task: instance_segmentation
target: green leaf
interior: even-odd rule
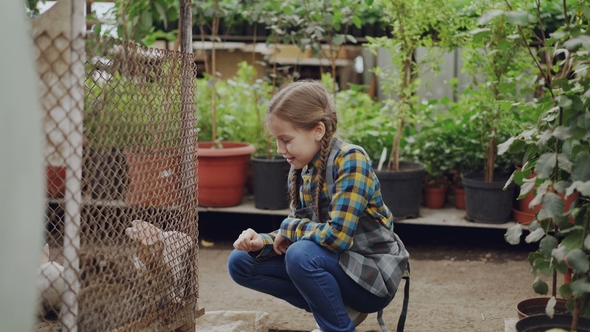
[[[573,134],[571,128],[562,126],[559,126],[553,130],[553,136],[561,140],[565,140],[564,141],[572,137]]]
[[[545,236],[545,232],[542,228],[538,228],[528,234],[525,239],[525,242],[530,243],[539,241],[541,239]]]
[[[510,137],[508,140],[503,143],[499,144],[498,144],[497,148],[498,150],[497,154],[500,155],[501,155],[508,151],[508,150],[512,144],[516,139],[515,137]]]
[[[535,181],[536,177],[535,178],[527,179],[523,179],[523,183],[521,186],[520,192],[519,195],[519,199],[521,199],[525,197],[529,192],[534,189],[535,185]]]
[[[547,129],[540,135],[537,144],[537,146],[541,147],[545,146],[548,141],[552,138],[553,134],[553,132],[549,129]]]
[[[557,301],[556,300],[555,296],[552,296],[548,301],[545,309],[545,313],[552,319],[555,312],[555,310],[554,308]]]
[[[491,29],[487,28],[477,28],[479,29],[475,29],[469,32],[472,36],[473,34],[473,41],[476,43],[481,43],[487,36],[491,34]]]
[[[521,25],[519,26],[524,26],[529,24],[529,14],[526,12],[518,12],[512,11],[510,12],[505,12],[505,18],[506,16],[508,22],[512,24]]]
[[[345,41],[345,36],[342,34],[336,34],[332,40],[332,44],[335,45],[340,45],[344,43]]]
[[[533,289],[537,294],[544,295],[548,294],[549,288],[548,284],[544,281],[538,278],[537,278],[533,284]]]
[[[509,228],[507,230],[504,237],[505,237],[506,242],[510,243],[508,244],[516,245],[520,243],[520,238],[522,234],[522,225],[517,223]]]
[[[584,151],[577,154],[575,162],[573,163],[572,180],[577,181],[581,181],[583,182],[590,181],[590,154]]]
[[[141,15],[141,24],[145,29],[149,28],[153,26],[153,20],[152,13],[149,11],[143,11]]]
[[[588,260],[588,256],[580,249],[572,249],[565,258],[570,266],[571,265],[574,270],[578,273],[585,273],[589,271],[590,265]]]
[[[571,53],[577,51],[582,45],[586,50],[590,50],[590,36],[582,35],[578,35],[564,42],[564,47],[568,49]]]
[[[330,13],[325,13],[324,17],[324,21],[328,26],[332,25],[332,23],[334,20],[334,18],[332,14]]]
[[[558,242],[556,238],[550,235],[547,235],[541,240],[539,244],[539,248],[541,252],[545,257],[550,258],[552,253],[553,249],[557,248],[558,244]]]
[[[557,162],[557,159],[554,153],[545,153],[540,156],[535,166],[535,173],[537,173],[539,177],[544,178],[549,178],[552,174]]]
[[[561,242],[561,246],[564,246],[570,251],[581,247],[582,243],[582,230],[578,227],[579,228],[575,228],[564,237]]]
[[[585,294],[586,294],[590,293],[590,283],[587,282],[586,279],[581,278],[572,282],[570,285],[571,290],[574,297],[579,297]]]
[[[566,256],[568,252],[568,250],[566,246],[560,246],[560,247],[553,249],[551,255],[559,262],[563,261],[563,260]]]
[[[562,199],[557,194],[550,192],[543,197],[542,206],[541,210],[543,211],[543,215],[552,218],[562,215],[564,210],[564,204]]]
[[[569,173],[572,173],[573,164],[572,163],[566,155],[562,153],[558,154],[557,158],[559,166],[560,169],[564,170]]]
[[[354,25],[357,27],[355,28],[361,29],[362,27],[362,22],[361,18],[357,16],[353,16],[352,20]]]
[[[567,188],[566,193],[567,197],[571,195],[576,191],[580,192],[583,196],[590,197],[590,181],[583,182],[581,181],[574,181],[571,185],[571,186]]]
[[[167,22],[168,24],[166,12],[165,8],[160,4],[162,3],[154,2],[153,4],[155,8],[163,22],[165,29],[167,26]]]
[[[491,10],[484,12],[482,16],[476,22],[480,25],[486,25],[492,20],[495,18],[504,14],[504,10]]]
[[[566,262],[564,261],[560,261],[562,262],[554,262],[554,266],[558,273],[560,273],[564,274],[567,272],[568,268],[568,266]]]

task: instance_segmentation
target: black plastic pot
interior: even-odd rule
[[[289,207],[287,184],[288,175],[290,167],[289,163],[281,156],[273,156],[272,159],[268,159],[264,156],[252,156],[253,187],[255,207],[259,209],[276,210],[285,209]]]
[[[533,315],[520,319],[516,324],[516,332],[543,332],[555,328],[560,328],[570,332],[573,316],[565,314],[556,314],[551,318],[544,314],[539,315]],[[577,332],[590,332],[590,319],[583,318],[579,318]]]
[[[478,223],[499,224],[508,222],[511,218],[515,184],[511,183],[506,190],[503,190],[506,182],[509,178],[509,175],[501,174],[494,174],[494,182],[485,182],[482,173],[472,173],[463,176],[462,183],[465,189],[466,209],[467,219]]]
[[[411,218],[415,218],[419,216],[419,212],[421,200],[422,184],[423,178],[425,174],[425,165],[414,162],[400,162],[400,171],[375,171],[380,182],[383,200],[392,213],[396,220]]]

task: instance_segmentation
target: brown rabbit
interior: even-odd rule
[[[184,233],[176,231],[164,231],[147,222],[139,220],[134,220],[131,227],[125,230],[126,235],[135,241],[139,243],[138,253],[136,258],[135,265],[140,270],[144,268],[152,274],[158,282],[163,281],[165,286],[167,278],[172,278],[171,289],[164,290],[169,296],[169,300],[175,303],[180,303],[184,295],[184,290],[185,286],[182,279],[186,274],[187,267],[185,255],[190,247],[194,244],[191,237]]]

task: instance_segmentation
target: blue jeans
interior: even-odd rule
[[[311,241],[304,240],[293,243],[288,249],[285,255],[254,259],[244,251],[233,250],[228,259],[228,268],[231,278],[239,285],[280,298],[297,307],[313,313],[315,320],[323,331],[355,331],[355,326],[348,316],[345,305],[359,312],[369,313],[378,311],[388,305],[392,298],[380,298],[367,291],[346,275],[338,263],[339,253],[334,253]]]

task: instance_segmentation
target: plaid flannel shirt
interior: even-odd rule
[[[329,209],[329,219],[325,222],[316,222],[310,219],[295,217],[295,208],[291,205],[291,214],[281,223],[280,230],[283,236],[294,242],[302,240],[311,240],[335,252],[341,252],[350,248],[353,243],[353,238],[361,213],[365,212],[393,231],[392,214],[383,203],[378,180],[372,168],[370,159],[363,150],[353,145],[345,145],[336,156],[334,162],[334,175],[335,183],[329,196],[327,183],[324,183],[321,199],[326,201],[328,196],[332,197]],[[319,153],[302,171],[303,184],[300,189],[300,207],[304,208],[313,204],[313,193],[314,185],[313,180],[319,161]],[[270,253],[276,232],[263,235],[265,247],[259,257]]]

